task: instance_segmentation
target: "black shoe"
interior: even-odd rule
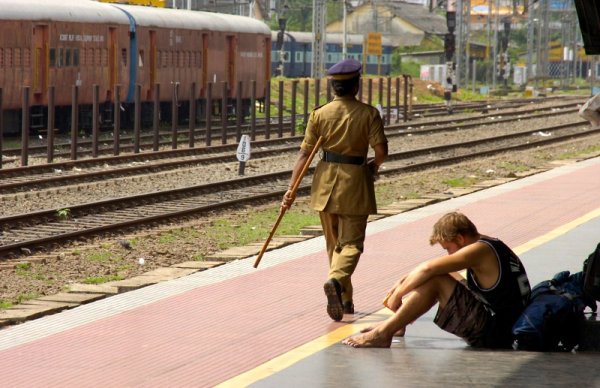
[[[325,282],[324,287],[324,292],[328,299],[327,310],[328,315],[335,321],[339,321],[343,318],[344,310],[342,305],[341,294],[341,286],[337,280],[332,278]]]
[[[352,300],[351,300],[343,303],[343,308],[344,314],[354,314],[354,306]]]

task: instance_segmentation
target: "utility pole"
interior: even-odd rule
[[[532,66],[533,60],[532,60],[534,48],[534,20],[535,22],[534,13],[534,0],[528,0],[528,14],[527,45],[527,60],[526,77],[527,81],[533,77],[533,68]]]
[[[342,55],[343,59],[347,59],[347,29],[346,25],[347,17],[347,0],[342,0],[343,2],[343,38],[342,51]]]
[[[313,0],[313,36],[312,49],[313,57],[311,73],[311,77],[318,79],[322,78],[324,73],[325,39],[326,39],[325,25],[326,15],[326,4],[325,0]]]
[[[284,51],[285,32],[287,21],[287,15],[289,8],[286,0],[285,3],[281,6],[279,10],[278,17],[279,29],[277,37],[277,44],[279,47],[279,68],[280,76],[284,76],[285,50]]]
[[[456,65],[454,61],[456,50],[455,44],[456,40],[454,35],[456,24],[456,6],[454,0],[449,0],[447,4],[447,10],[446,15],[448,32],[444,37],[444,48],[446,64],[446,78],[444,81],[444,98],[446,103],[448,114],[452,114],[452,104],[451,100],[452,96],[452,92],[456,92]]]

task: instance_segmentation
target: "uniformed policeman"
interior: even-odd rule
[[[323,286],[327,298],[327,312],[333,320],[340,321],[345,313],[354,314],[353,293],[351,278],[363,249],[368,215],[377,213],[374,189],[374,178],[388,154],[387,142],[381,117],[377,109],[356,99],[360,83],[361,63],[353,59],[346,59],[333,66],[327,71],[335,99],[311,112],[303,141],[294,166],[290,187],[301,172],[319,137],[323,136],[322,155],[314,173],[311,191],[311,207],[319,212],[329,259],[328,279]],[[283,208],[289,208],[294,200],[293,193],[289,189],[282,201]],[[366,161],[369,147],[374,150],[374,160]]]

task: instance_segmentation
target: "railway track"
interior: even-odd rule
[[[235,161],[236,144],[228,144],[208,147],[200,147],[161,151],[149,153],[104,157],[4,169],[0,169],[0,194],[4,194],[97,181],[168,171],[186,167]],[[576,103],[571,102],[543,109],[536,107],[519,111],[508,111],[492,114],[487,114],[467,118],[439,120],[434,123],[413,124],[399,124],[386,127],[386,134],[389,139],[409,135],[425,135],[447,131],[507,123],[516,120],[524,120],[557,115],[567,115],[577,111]],[[300,136],[253,141],[253,159],[259,159],[289,153],[295,153],[303,137]],[[582,125],[588,122],[580,121]]]
[[[485,110],[490,111],[502,109],[513,109],[534,103],[541,100],[519,99],[517,100],[489,102],[485,101],[455,104],[452,111],[456,114]],[[448,115],[447,108],[444,104],[424,104],[413,107],[413,121],[406,123],[390,124],[389,128],[398,128],[414,126],[417,120],[439,117],[449,117],[439,121],[449,123],[457,119]],[[140,150],[168,149],[173,147],[173,130],[161,130],[158,134],[158,141],[155,145],[154,133],[145,132],[140,135]],[[218,122],[211,132],[211,144],[222,142],[225,138],[225,144],[235,143],[239,137],[239,132],[247,134],[251,132],[250,125],[246,124],[238,128],[232,124],[223,130]],[[291,116],[281,117],[281,123],[277,117],[271,119],[270,129],[267,130],[264,120],[258,122],[254,130],[255,137],[270,138],[279,136],[279,127],[291,125]],[[113,143],[112,133],[106,132],[99,140],[99,147],[97,152],[99,156],[115,155],[115,147]],[[67,141],[62,141],[54,144],[53,156],[55,160],[71,158],[71,144]],[[118,153],[134,152],[136,142],[134,136],[128,135],[120,135]],[[29,157],[45,159],[47,155],[47,144],[38,144],[28,146]],[[79,139],[77,143],[77,156],[82,157],[92,154],[92,140],[88,139]],[[189,146],[189,128],[179,128],[176,134],[176,139],[177,148]],[[206,129],[202,128],[194,130],[194,144],[206,144]],[[18,158],[22,153],[21,148],[5,148],[2,152],[6,158]],[[583,102],[576,98],[571,101],[557,106],[569,106],[573,107]],[[296,121],[302,119],[303,115],[297,115]],[[535,111],[534,107],[526,111]],[[505,112],[509,115],[518,113]],[[541,101],[546,102],[548,98]]]
[[[70,206],[63,209],[44,210],[26,214],[14,215],[0,218],[0,253],[4,256],[38,248],[50,243],[57,243],[89,235],[117,231],[128,227],[158,223],[177,218],[192,216],[225,208],[259,203],[280,198],[285,191],[289,182],[291,170],[279,172],[183,188]],[[469,159],[495,155],[512,150],[533,148],[600,133],[600,129],[580,129],[587,123],[579,121],[554,127],[538,128],[508,135],[495,136],[464,142],[391,154],[381,175],[392,175],[452,164]],[[299,193],[306,193],[310,188],[310,171],[299,189]],[[553,131],[554,135],[550,137],[538,137],[533,142],[531,134],[542,131]]]

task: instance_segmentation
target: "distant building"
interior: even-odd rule
[[[266,9],[262,0],[165,0],[165,7],[170,8],[195,10],[233,14],[245,16],[250,16],[262,20],[266,18]]]
[[[348,13],[346,23],[346,33],[366,35],[370,32],[381,32],[383,36],[389,38],[394,46],[419,46],[426,35],[442,36],[447,33],[446,18],[428,10],[430,9],[420,4],[413,4],[405,2],[395,1],[382,3],[363,3]],[[326,32],[343,32],[342,19],[327,25]]]

